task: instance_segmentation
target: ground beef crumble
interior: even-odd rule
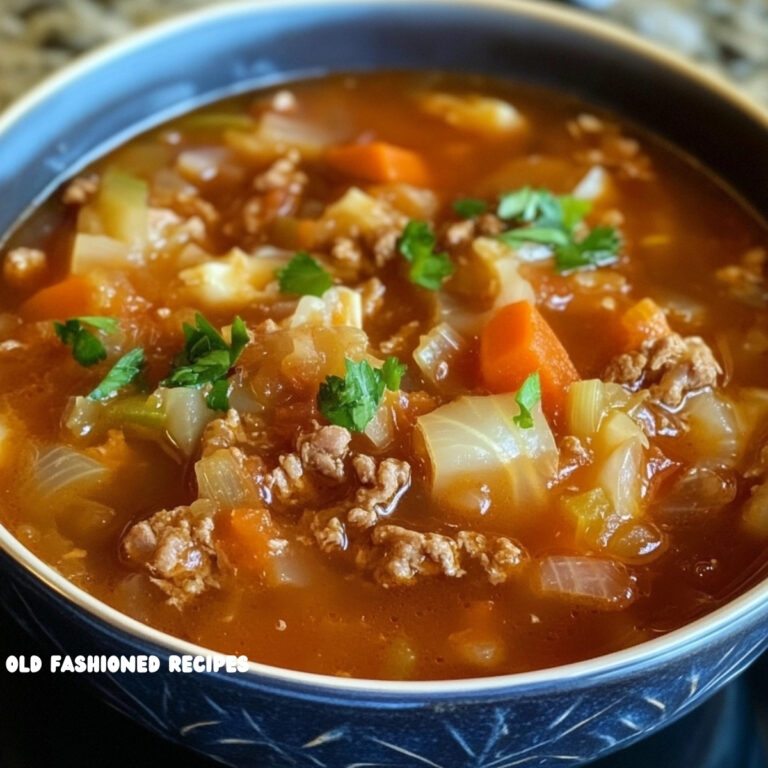
[[[619,355],[609,364],[602,377],[606,380],[619,383],[634,390],[648,386],[652,398],[669,407],[679,407],[687,393],[716,385],[718,377],[722,371],[711,350],[701,338],[696,336],[682,337],[674,332],[660,338],[647,341],[637,350]]]
[[[180,607],[209,587],[218,585],[217,570],[217,553],[214,541],[214,519],[217,509],[213,501],[199,500],[188,506],[182,506],[169,510],[162,510],[131,527],[122,541],[122,553],[127,560],[135,564],[144,566],[149,572],[154,583],[168,595],[170,604]]]

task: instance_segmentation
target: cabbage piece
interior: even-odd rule
[[[234,248],[224,257],[208,261],[181,271],[179,277],[189,298],[210,307],[220,308],[241,306],[257,300],[265,295],[268,286],[275,281],[275,271],[290,260],[291,254],[271,248],[261,249],[253,255],[248,255],[238,248]]]
[[[41,449],[34,467],[34,490],[40,495],[45,497],[62,492],[75,489],[83,491],[96,485],[106,478],[109,473],[108,468],[100,462],[80,452],[62,445]]]
[[[350,187],[341,198],[326,207],[321,220],[327,227],[329,232],[337,236],[355,237],[361,234],[372,234],[395,225],[405,223],[405,216],[393,210],[389,204],[382,200],[374,198],[356,187]]]
[[[523,429],[511,420],[519,412],[514,393],[499,395],[462,397],[418,418],[417,427],[424,442],[431,464],[433,493],[440,502],[464,515],[484,514],[493,506],[513,517],[528,513],[545,503],[548,481],[554,477],[557,469],[558,454],[553,435],[538,403],[532,411],[534,423],[533,428]]]
[[[260,504],[260,498],[253,479],[243,464],[242,455],[237,449],[226,448],[218,450],[196,462],[195,467],[199,498],[212,500],[222,509],[230,509]]]
[[[476,94],[457,95],[439,92],[423,94],[419,100],[420,108],[428,114],[441,119],[453,127],[470,132],[484,134],[500,134],[507,135],[524,133],[527,123],[523,117],[514,106],[500,99]]]
[[[73,245],[70,266],[70,273],[77,275],[87,275],[98,269],[124,270],[143,266],[145,262],[143,253],[132,248],[125,243],[105,235],[82,233],[76,234]]]
[[[257,161],[266,162],[283,154],[290,149],[296,149],[304,157],[309,158],[318,157],[327,147],[345,140],[344,133],[324,127],[297,117],[273,112],[266,112],[254,130],[227,129],[224,133],[224,141],[235,151]]]
[[[626,567],[612,560],[588,557],[568,556],[549,556],[537,562],[537,586],[542,593],[567,598],[575,602],[586,603],[591,607],[603,610],[622,610],[632,603],[637,596],[634,583]]]
[[[94,205],[100,217],[105,234],[130,246],[141,248],[146,244],[148,235],[148,186],[146,182],[135,177],[113,170],[109,170],[102,175],[98,193]]]
[[[429,333],[420,337],[420,343],[413,353],[414,360],[426,379],[440,392],[449,395],[453,395],[466,388],[459,368],[462,357],[466,354],[469,347],[467,340],[449,325],[443,322],[432,328]]]
[[[383,201],[388,205],[404,214],[410,219],[431,220],[438,212],[439,203],[436,193],[432,190],[419,187],[399,182],[379,185],[368,188],[368,194]]]
[[[325,291],[321,297],[306,295],[300,299],[294,312],[287,321],[288,327],[292,328],[304,325],[311,325],[328,327],[337,326],[347,326],[357,328],[363,328],[363,312],[361,295],[358,291],[342,286],[336,286]]]

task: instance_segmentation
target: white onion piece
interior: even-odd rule
[[[730,401],[712,392],[706,391],[687,398],[682,414],[688,424],[691,445],[700,464],[715,466],[734,467],[742,454],[742,447],[735,410]]]
[[[599,474],[598,481],[608,497],[615,511],[623,518],[637,517],[640,513],[640,506],[643,489],[643,467],[644,453],[642,443],[638,440],[627,440],[616,448],[612,452],[602,466]]]
[[[34,471],[37,491],[43,496],[48,496],[62,491],[62,490],[76,487],[80,489],[93,486],[106,478],[109,473],[109,469],[96,460],[84,454],[65,446],[56,446],[41,451],[35,464]]]
[[[593,166],[586,174],[575,187],[572,193],[573,197],[580,199],[592,201],[596,201],[610,192],[610,187],[611,181],[605,169],[600,166]]]
[[[215,416],[215,412],[208,408],[205,399],[206,395],[201,389],[181,388],[159,389],[162,398],[166,416],[165,427],[168,436],[175,446],[187,457],[191,456],[196,450],[201,436],[205,427]]]
[[[288,321],[288,326],[292,328],[303,325],[311,325],[327,327],[344,326],[359,328],[363,328],[363,312],[361,295],[358,291],[342,286],[338,286],[327,289],[321,297],[306,295],[301,298],[293,314]]]
[[[634,601],[636,594],[634,584],[627,569],[621,564],[612,560],[577,556],[550,556],[538,561],[538,586],[542,593],[563,596],[605,610],[622,610]]]
[[[376,448],[381,449],[385,448],[393,442],[397,427],[394,411],[394,406],[400,393],[386,390],[375,415],[367,425],[364,432]]]
[[[742,511],[742,521],[746,530],[753,535],[758,536],[763,538],[768,537],[768,481],[754,488],[752,495],[745,504]]]
[[[419,345],[413,352],[414,360],[426,379],[441,392],[448,394],[453,394],[463,389],[463,382],[459,381],[455,369],[457,361],[467,349],[467,342],[465,338],[446,323],[442,322],[431,329],[428,334],[421,336]]]
[[[195,473],[198,485],[199,498],[211,499],[223,509],[232,509],[243,506],[258,505],[260,501],[254,482],[243,465],[240,452],[236,449],[220,449],[198,461],[195,465]]]
[[[179,155],[176,162],[177,169],[186,177],[196,182],[205,182],[210,181],[218,175],[222,166],[232,158],[232,152],[228,148],[216,147],[199,147],[183,151]]]

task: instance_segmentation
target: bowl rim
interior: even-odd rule
[[[393,698],[405,703],[436,698],[499,695],[546,687],[584,684],[588,678],[602,678],[657,663],[745,622],[768,608],[768,577],[747,591],[704,616],[673,631],[631,647],[578,662],[525,672],[483,677],[442,680],[397,681],[360,678],[345,678],[283,668],[249,660],[248,671],[240,675],[240,679],[300,687],[310,693],[341,696],[354,694]],[[724,77],[614,24],[579,10],[531,0],[418,0],[422,4],[463,9],[470,14],[475,7],[547,23],[607,41],[654,62],[698,84],[765,127],[768,140],[768,110],[728,81]],[[322,6],[376,7],[409,4],[412,0],[261,0],[257,5],[250,0],[228,0],[223,3],[185,12],[101,45],[42,81],[0,113],[0,137],[61,87],[116,56],[138,50],[146,44],[217,19]],[[222,658],[226,655],[175,637],[132,618],[79,588],[25,547],[5,526],[0,523],[0,549],[35,581],[102,624],[160,648],[163,653],[201,655]]]

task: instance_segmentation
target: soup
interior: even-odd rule
[[[0,326],[0,518],[19,540],[77,585],[137,620],[204,646],[277,666],[342,676],[391,679],[446,679],[518,672],[577,661],[637,644],[700,617],[755,583],[765,572],[768,531],[768,328],[765,229],[710,178],[649,135],[562,95],[486,79],[433,74],[385,73],[305,81],[216,104],[140,136],[73,179],[16,231],[4,247]]]

